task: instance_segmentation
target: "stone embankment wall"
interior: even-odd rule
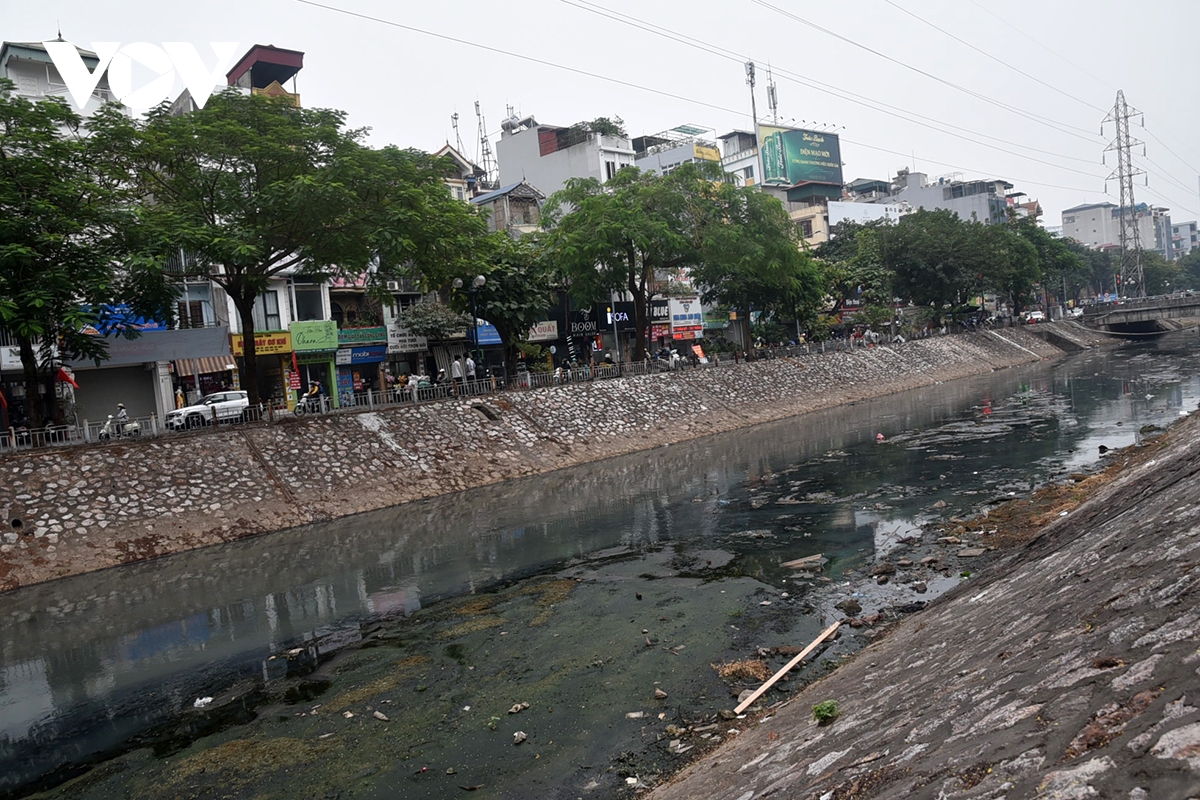
[[[543,472],[868,398],[1062,355],[1063,350],[1019,328],[1007,330],[921,340],[893,346],[771,360],[699,370],[562,386],[490,396],[252,425],[138,441],[15,454],[0,458],[0,591],[57,578]]]

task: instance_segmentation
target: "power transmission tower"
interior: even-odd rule
[[[1131,137],[1129,129],[1129,120],[1134,116],[1140,116],[1141,112],[1128,106],[1122,90],[1118,90],[1114,107],[1102,122],[1101,133],[1105,122],[1114,122],[1116,130],[1115,137],[1104,152],[1116,151],[1118,163],[1116,168],[1106,180],[1106,192],[1108,180],[1117,180],[1120,185],[1120,230],[1121,264],[1117,282],[1125,282],[1118,292],[1138,297],[1146,297],[1145,280],[1142,259],[1142,246],[1133,188],[1134,177],[1145,173],[1133,164],[1131,154],[1133,146],[1145,144]]]

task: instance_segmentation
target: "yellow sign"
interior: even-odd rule
[[[256,333],[254,337],[256,355],[264,355],[288,353],[292,351],[291,333],[287,331],[268,332]],[[233,334],[231,338],[233,355],[239,357],[244,356],[244,342],[242,334]]]
[[[694,147],[695,158],[704,160],[717,161],[721,161],[721,156],[719,150],[714,147],[710,147],[697,144]]]

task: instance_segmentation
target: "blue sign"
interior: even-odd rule
[[[105,304],[99,307],[95,324],[84,328],[84,333],[106,336],[110,334],[132,329],[142,332],[151,331],[164,331],[169,330],[167,324],[161,321],[151,320],[135,315],[128,305],[114,305]],[[85,306],[85,311],[90,309]]]
[[[474,332],[468,329],[468,338],[479,345],[498,345],[502,344],[501,338],[495,326],[487,323],[477,325]],[[476,342],[476,335],[478,338]]]
[[[351,348],[343,348],[337,351],[335,363],[339,365],[346,365],[383,362],[386,358],[387,346],[382,344],[377,346],[363,346]]]

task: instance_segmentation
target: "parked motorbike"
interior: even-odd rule
[[[105,441],[117,438],[139,436],[141,432],[140,423],[135,420],[130,420],[125,423],[123,432],[118,430],[118,424],[113,415],[109,414],[105,423],[100,430],[98,436],[99,440]]]

